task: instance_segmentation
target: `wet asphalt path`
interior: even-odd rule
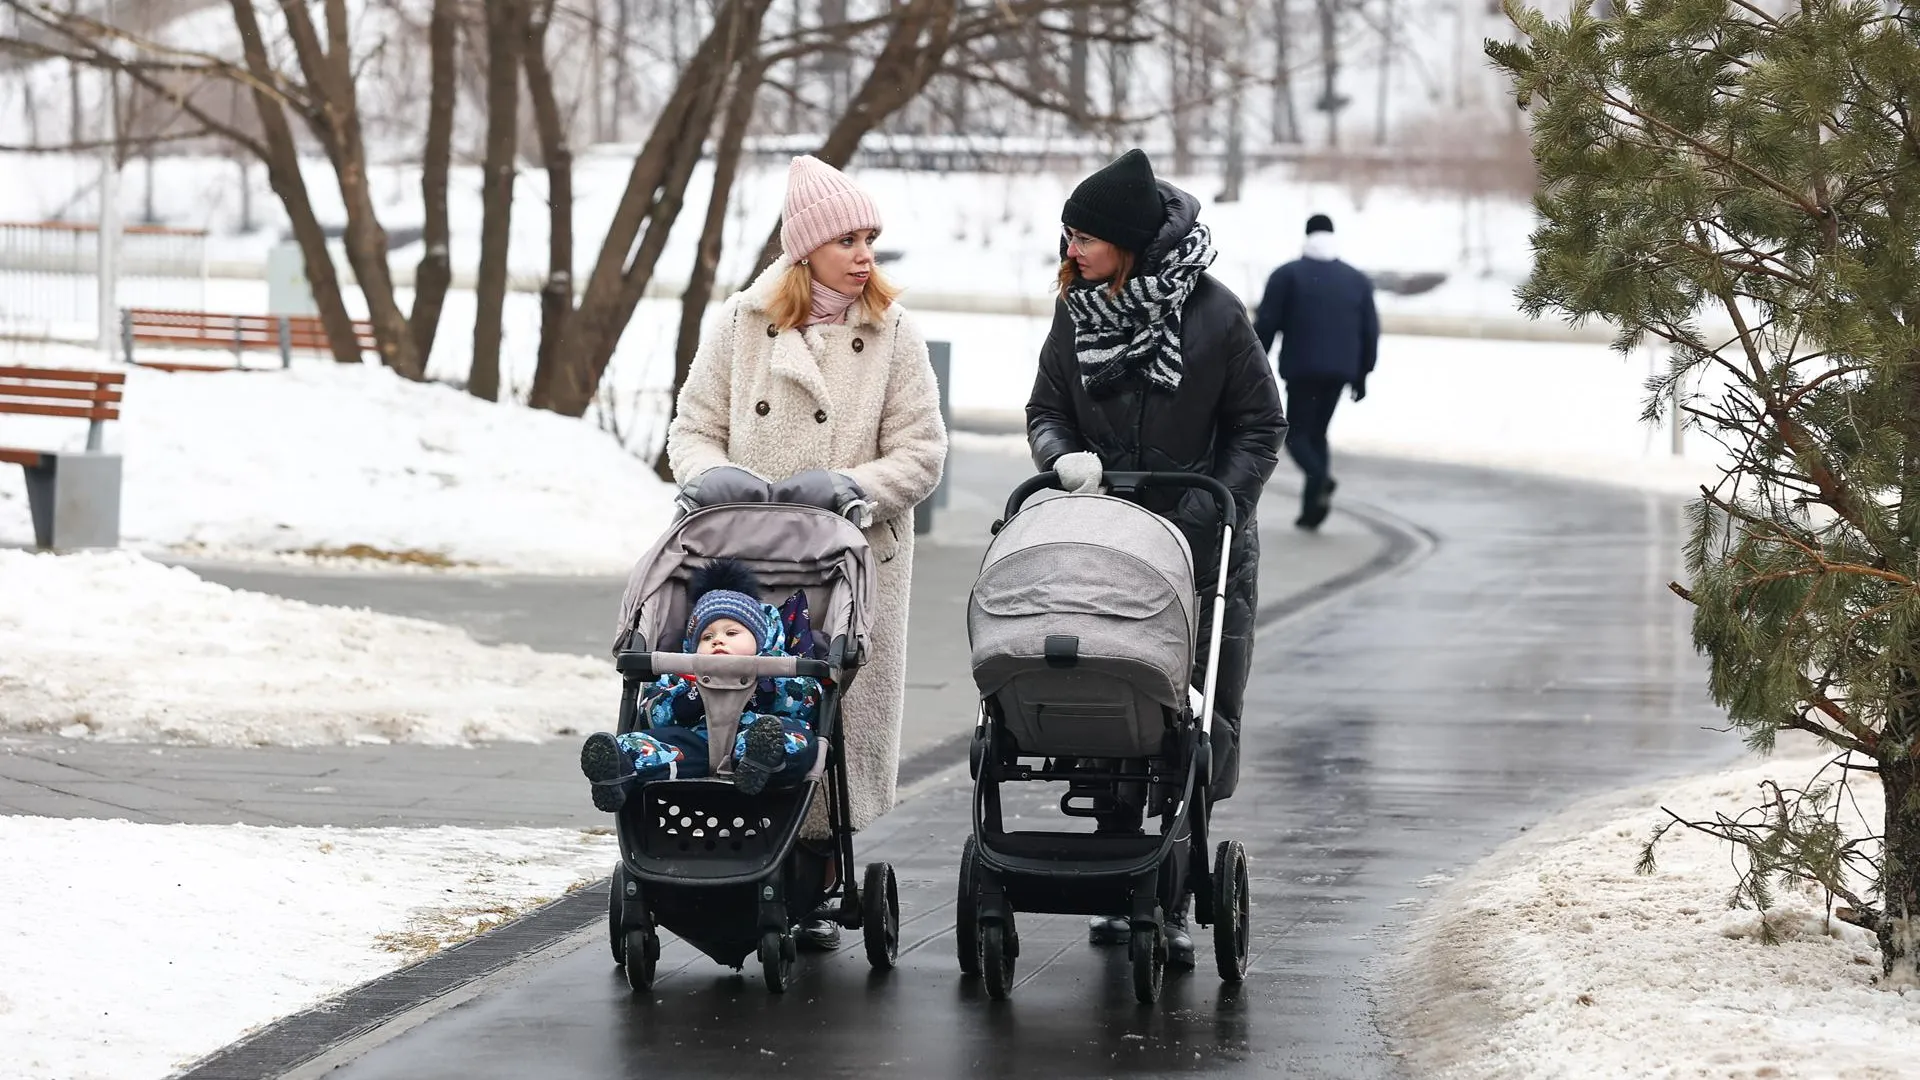
[[[1216,819],[1216,836],[1244,839],[1252,858],[1255,894],[1253,964],[1245,985],[1225,990],[1206,964],[1170,982],[1157,1007],[1133,1002],[1123,951],[1089,948],[1080,917],[1023,915],[1014,999],[995,1004],[954,966],[951,926],[955,865],[966,830],[966,773],[949,774],[860,837],[859,858],[892,860],[900,876],[904,924],[900,970],[871,976],[856,939],[833,956],[805,958],[794,990],[769,996],[754,965],[738,976],[669,941],[654,992],[636,999],[610,961],[601,925],[487,980],[469,1000],[430,1007],[295,1074],[340,1078],[667,1077],[776,1073],[794,1076],[1260,1076],[1383,1077],[1396,1075],[1394,1055],[1374,1023],[1369,983],[1398,929],[1429,890],[1529,824],[1587,793],[1716,764],[1738,753],[1737,741],[1716,732],[1683,606],[1665,591],[1682,539],[1677,499],[1471,470],[1347,460],[1341,493],[1384,508],[1430,533],[1432,549],[1402,570],[1264,631],[1259,644],[1241,790]],[[1036,796],[1014,804],[1041,815],[1050,801]]]

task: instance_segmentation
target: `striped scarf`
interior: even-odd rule
[[[1112,392],[1128,373],[1142,371],[1150,385],[1169,391],[1177,389],[1182,378],[1181,335],[1183,305],[1202,274],[1216,258],[1207,226],[1196,223],[1155,272],[1130,278],[1116,297],[1104,283],[1078,283],[1067,292],[1066,302],[1075,330],[1075,348],[1083,382],[1089,394],[1098,397]]]

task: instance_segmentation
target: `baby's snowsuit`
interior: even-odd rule
[[[632,763],[637,783],[674,778],[697,778],[709,775],[708,733],[705,708],[695,678],[666,674],[650,688],[642,704],[649,725],[644,729],[617,736],[616,742]],[[745,752],[748,730],[763,716],[777,717],[785,734],[785,762],[772,778],[774,785],[790,784],[805,776],[812,767],[817,750],[813,729],[822,695],[819,681],[808,677],[763,678],[753,698],[741,716],[732,756],[737,762]],[[796,594],[783,608],[761,605],[770,632],[764,635],[768,643],[760,656],[810,655],[811,639],[803,594]],[[689,640],[685,651],[693,653],[695,643]]]

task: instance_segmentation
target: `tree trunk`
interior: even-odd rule
[[[631,6],[635,0],[617,0],[618,5],[614,37],[614,66],[611,134],[614,141],[620,141],[624,136],[624,115],[631,105],[630,90],[629,39],[631,20]]]
[[[711,300],[723,243],[727,210],[740,159],[747,129],[753,115],[765,68],[749,62],[737,73],[715,155],[713,182],[693,270],[682,303],[673,382],[674,399],[687,378],[701,339],[704,313]],[[673,480],[669,459],[663,448],[655,463],[656,474],[669,483]]]
[[[1378,146],[1386,145],[1388,137],[1390,109],[1389,104],[1392,71],[1395,58],[1394,21],[1396,16],[1394,0],[1382,0],[1383,5],[1381,34],[1382,42],[1382,51],[1376,107],[1376,126],[1374,142]]]
[[[1920,758],[1909,756],[1897,759],[1887,756],[1878,761],[1885,799],[1884,843],[1881,874],[1884,911],[1878,927],[1883,971],[1888,989],[1920,987]]]
[[[549,189],[549,269],[541,292],[542,324],[536,371],[528,402],[534,408],[552,408],[554,376],[560,371],[559,354],[573,310],[572,155],[545,52],[545,39],[553,8],[553,0],[545,0],[531,27],[525,57],[526,76]]]
[[[1075,7],[1069,16],[1072,35],[1069,46],[1067,97],[1071,113],[1069,118],[1075,131],[1084,131],[1092,111],[1089,92],[1089,73],[1091,18],[1089,10],[1084,7]]]
[[[578,310],[568,320],[564,344],[553,355],[555,370],[548,376],[553,410],[569,415],[582,415],[591,401],[620,336],[649,281],[662,248],[683,203],[685,189],[726,80],[739,54],[757,44],[760,20],[771,0],[726,0],[707,37],[682,70],[679,81],[636,160],[607,232]]]
[[[905,104],[913,100],[936,73],[950,45],[957,0],[909,0],[907,8],[893,24],[887,41],[868,76],[814,156],[825,163],[841,169],[850,161],[862,138]],[[755,264],[755,272],[771,265],[780,253],[780,227],[776,221]]]
[[[1292,77],[1290,44],[1291,24],[1290,0],[1271,0],[1275,30],[1276,67],[1273,88],[1272,140],[1279,144],[1297,143],[1300,139]]]
[[[526,29],[523,0],[487,0],[488,86],[487,96],[488,120],[483,178],[483,211],[480,261],[476,289],[476,315],[468,393],[485,400],[498,401],[500,378],[500,344],[511,232],[512,199],[516,170],[519,99],[518,93]]]
[[[456,68],[458,52],[458,0],[434,0],[429,30],[430,58],[430,89],[428,122],[421,180],[423,201],[423,254],[416,268],[412,311],[409,322],[423,371],[430,360],[446,295],[451,280],[448,193],[451,147],[456,94]]]
[[[345,246],[369,312],[376,343],[384,362],[403,377],[419,381],[425,374],[407,322],[397,304],[387,260],[387,235],[379,222],[371,190],[353,75],[346,0],[325,0],[329,42],[323,50],[304,0],[279,0],[309,90],[320,99],[316,113],[306,118],[326,151],[335,170],[347,218]]]
[[[1328,146],[1337,148],[1339,144],[1338,115],[1341,103],[1338,94],[1339,57],[1338,53],[1336,0],[1317,0],[1322,49],[1323,91],[1319,105],[1327,116]]]
[[[294,236],[302,251],[305,271],[333,355],[340,363],[359,364],[361,360],[353,324],[344,304],[339,281],[299,167],[299,153],[279,99],[265,90],[275,79],[251,0],[230,0],[243,46],[244,59],[256,82],[253,97],[264,135],[269,183],[287,212]]]

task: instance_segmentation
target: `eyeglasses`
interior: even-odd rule
[[[1062,236],[1069,246],[1077,247],[1084,249],[1091,245],[1103,242],[1098,238],[1068,227],[1063,226]]]

